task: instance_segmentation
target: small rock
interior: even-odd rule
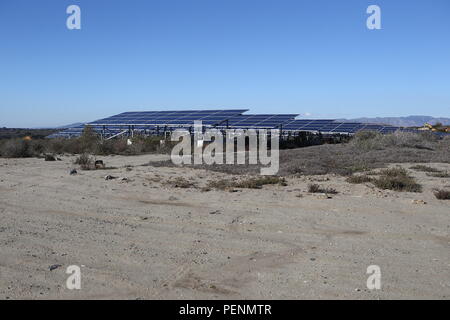
[[[77,170],[75,169],[73,169],[70,171],[70,175],[76,175],[77,174]]]
[[[111,175],[107,175],[106,177],[105,175],[105,180],[112,180],[117,178]]]
[[[96,160],[95,163],[95,168],[97,169],[101,169],[105,168],[105,165],[103,161],[101,160]]]
[[[216,214],[221,214],[221,211],[219,210],[214,210],[216,211],[214,211],[208,213],[213,215]]]
[[[415,204],[423,205],[427,204],[427,202],[423,200],[412,200],[412,203]]]
[[[55,265],[51,265],[49,268],[50,271],[52,271],[62,266],[63,265],[57,264],[53,264]]]

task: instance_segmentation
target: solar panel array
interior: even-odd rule
[[[94,126],[105,125],[114,125],[155,126],[169,126],[173,127],[180,126],[192,125],[195,120],[201,120],[203,125],[215,125],[232,117],[249,110],[245,109],[240,109],[238,110],[205,110],[183,111],[161,111],[139,112],[127,112],[103,119],[98,120],[91,123],[90,124]]]
[[[88,123],[94,130],[106,136],[114,136],[125,132],[130,129],[149,133],[174,130],[176,128],[191,128],[196,120],[202,121],[202,125],[206,127],[252,129],[264,129],[277,128],[284,132],[292,133],[299,132],[311,132],[327,134],[353,134],[362,130],[367,130],[376,131],[384,134],[391,133],[399,130],[404,131],[411,131],[418,132],[415,130],[392,126],[351,122],[341,122],[330,119],[295,119],[299,114],[244,114],[248,109],[200,110],[164,111],[127,112],[101,119]],[[79,136],[82,132],[85,125],[81,125],[54,134],[48,137],[74,137]]]
[[[294,119],[299,114],[257,114],[253,115],[240,115],[230,118],[226,123],[222,123],[222,125],[231,128],[269,128],[276,128],[286,122]]]
[[[248,109],[231,109],[226,110],[194,110],[172,111],[156,111],[134,112],[126,112],[106,118],[100,119],[86,124],[98,132],[102,132],[105,130],[108,135],[115,135],[131,127],[134,130],[161,130],[172,129],[180,127],[190,127],[194,125],[194,121],[202,121],[202,125],[207,126],[214,126],[219,125],[223,122],[248,110]],[[79,136],[82,132],[85,125],[81,125],[56,133],[49,137],[72,137]]]
[[[302,119],[300,120],[294,120],[286,123],[282,125],[282,130],[293,131],[302,131],[317,132],[333,134],[334,133],[353,134],[359,131],[364,130],[377,131],[381,133],[392,133],[398,130],[406,130],[406,129],[399,127],[383,125],[349,122],[341,122],[334,120],[323,120],[325,119],[315,120]]]

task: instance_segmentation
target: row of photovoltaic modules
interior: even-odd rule
[[[226,128],[258,129],[264,128],[268,129],[275,128],[290,132],[300,131],[304,131],[328,133],[345,133],[350,134],[355,133],[361,130],[367,130],[378,131],[382,133],[390,133],[399,130],[409,131],[399,127],[370,124],[343,122],[338,122],[334,120],[311,120],[307,119],[295,120],[295,117],[299,114],[265,114],[247,115],[243,114],[248,109],[239,109],[237,110],[205,110],[183,111],[160,111],[138,112],[127,112],[116,115],[88,123],[94,130],[112,135],[119,133],[130,128],[134,130],[147,130],[154,131],[181,128],[191,128],[196,120],[201,121],[203,126],[209,127]],[[84,128],[84,124],[54,134],[49,137],[66,137],[79,136]]]

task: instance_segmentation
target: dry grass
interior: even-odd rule
[[[429,166],[421,165],[416,165],[411,167],[410,168],[410,169],[423,172],[434,173],[438,173],[442,171],[435,168]]]
[[[422,186],[416,182],[414,178],[409,175],[407,171],[403,168],[398,167],[396,168],[386,169],[381,171],[379,179],[374,179],[373,182],[376,187],[386,190],[386,189],[403,192],[422,192]]]
[[[94,158],[89,155],[90,154],[84,153],[80,155],[74,160],[74,164],[83,165],[88,165],[92,163],[94,163]]]
[[[442,171],[434,173],[427,173],[427,176],[439,178],[450,178],[450,173]]]
[[[282,186],[286,186],[287,184],[285,179],[281,177],[273,176],[263,176],[259,177],[255,177],[237,181],[223,179],[211,181],[207,184],[207,188],[212,189],[224,190],[237,188],[261,189],[265,185],[273,185],[277,184]]]
[[[436,190],[434,193],[435,197],[440,200],[450,200],[450,192],[449,190],[445,190],[441,189],[442,190]]]
[[[373,178],[367,175],[352,175],[346,179],[347,182],[355,184],[360,184],[365,183],[372,182]]]
[[[192,181],[190,181],[185,178],[181,177],[177,177],[166,182],[166,185],[168,185],[175,188],[195,188],[197,187],[195,183]]]
[[[319,193],[332,194],[336,194],[338,193],[335,189],[331,188],[324,188],[317,184],[309,184],[308,187],[308,192],[311,193]]]
[[[233,187],[240,188],[245,188],[258,189],[262,188],[263,185],[277,184],[281,185],[286,186],[287,184],[284,178],[282,178],[275,176],[260,176],[262,177],[251,178],[246,180],[242,180],[238,182],[234,183]]]

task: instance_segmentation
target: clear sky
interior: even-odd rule
[[[125,111],[214,108],[248,108],[255,113],[298,113],[316,117],[402,116],[416,114],[450,117],[450,0],[442,0],[162,0],[0,0],[0,127],[33,127],[62,125],[93,120]],[[366,29],[367,7],[372,4],[380,5],[382,12],[382,30]],[[68,30],[66,26],[66,9],[71,3],[81,7],[81,30]]]

